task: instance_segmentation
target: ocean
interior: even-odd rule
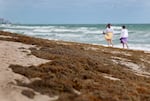
[[[30,25],[26,24],[0,24],[0,30],[5,31],[12,32],[20,34],[22,34],[30,36],[35,37],[52,40],[59,40],[75,42],[92,44],[101,45],[107,46],[107,44],[102,33],[105,28],[106,25],[102,24],[44,24],[46,25],[42,24],[43,25],[38,24],[34,25],[35,24]],[[130,49],[143,50],[150,51],[150,24],[123,24],[127,27],[129,34],[128,44]],[[122,48],[122,46],[119,39],[120,37],[120,32],[122,24],[115,24],[111,27],[113,27],[115,32],[114,35],[113,39],[114,47],[121,48]]]

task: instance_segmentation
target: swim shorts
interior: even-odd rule
[[[126,37],[122,37],[121,39],[120,37],[120,42],[123,43],[127,43],[127,38]]]

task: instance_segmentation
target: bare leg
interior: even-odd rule
[[[126,44],[127,50],[129,48],[127,42]]]
[[[124,43],[122,43],[123,47],[124,49]]]
[[[113,48],[113,43],[111,39],[110,42],[110,43],[112,46]]]
[[[106,40],[109,47],[110,44],[109,39]]]
[[[111,44],[113,48],[113,44],[111,39],[107,39],[108,40],[106,40],[109,47]]]

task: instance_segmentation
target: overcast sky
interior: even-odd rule
[[[0,16],[1,18],[5,18],[11,21],[16,23],[37,24],[91,24],[112,23],[150,23],[150,0],[0,0]]]

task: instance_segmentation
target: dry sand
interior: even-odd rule
[[[25,82],[29,82],[31,80],[29,80],[25,77],[21,75],[15,73],[9,68],[8,68],[10,64],[14,64],[26,66],[35,65],[37,65],[48,62],[50,60],[46,60],[38,58],[30,54],[29,48],[34,47],[36,47],[32,45],[28,45],[16,42],[4,41],[0,41],[0,76],[0,101],[50,101],[54,99],[57,99],[57,96],[53,98],[51,98],[45,95],[42,95],[36,92],[34,93],[36,94],[34,98],[32,99],[29,98],[21,94],[22,90],[27,89],[29,88],[21,87],[17,86],[16,81],[16,80],[20,80]]]

